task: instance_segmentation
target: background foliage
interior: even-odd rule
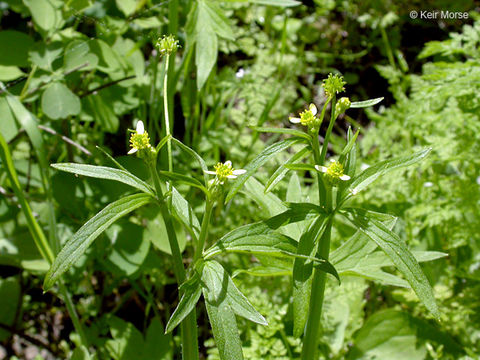
[[[256,133],[252,126],[287,127],[289,114],[296,114],[312,101],[321,106],[324,99],[320,82],[330,72],[340,72],[348,82],[347,95],[353,100],[385,96],[385,101],[370,111],[351,109],[335,126],[330,155],[340,153],[348,125],[361,128],[360,152],[365,167],[385,158],[412,153],[430,145],[433,153],[420,165],[383,178],[374,189],[358,195],[356,202],[401,218],[394,229],[413,250],[443,251],[450,256],[424,265],[442,313],[441,322],[434,322],[410,290],[391,287],[380,278],[360,279],[342,275],[342,288],[330,283],[325,303],[322,342],[322,356],[337,359],[474,359],[479,357],[479,237],[480,175],[479,149],[480,105],[480,23],[474,1],[443,1],[417,2],[317,0],[297,4],[289,0],[267,1],[237,1],[69,0],[9,0],[0,2],[0,131],[8,146],[23,194],[54,252],[103,206],[132,192],[126,185],[54,171],[48,164],[67,161],[100,165],[112,165],[101,148],[142,179],[148,181],[148,171],[138,158],[127,157],[129,130],[135,119],[148,119],[148,130],[154,143],[166,134],[161,125],[164,63],[154,46],[159,36],[172,33],[180,40],[181,48],[170,60],[168,89],[173,135],[205,157],[208,167],[227,158],[240,168],[267,146],[282,136]],[[164,327],[175,307],[177,296],[169,245],[161,215],[154,207],[145,207],[109,228],[65,276],[65,284],[99,359],[176,358],[180,352],[178,336],[164,335]],[[49,264],[41,257],[28,230],[28,222],[2,158],[0,169],[0,358],[87,358],[58,290],[43,294],[42,283]],[[230,254],[227,263],[246,271],[236,273],[235,282],[268,321],[269,327],[239,321],[245,357],[251,359],[292,359],[299,355],[300,341],[294,338],[289,277],[250,277],[247,270],[256,259]],[[213,235],[219,237],[235,227],[262,219],[273,214],[281,199],[313,199],[312,178],[291,175],[268,196],[258,189],[278,165],[287,161],[287,154],[281,154],[258,171],[238,196],[226,205],[215,209]],[[412,20],[407,12],[432,8],[471,12],[468,20]],[[204,358],[219,359],[205,313],[198,312],[201,354]],[[189,156],[174,147],[176,172],[200,174],[198,166]],[[178,187],[198,214],[203,203],[196,188]],[[353,230],[339,222],[333,234],[334,247],[339,247]],[[190,254],[190,236],[178,222],[175,226],[182,250]],[[394,273],[390,263],[380,262],[373,270]]]

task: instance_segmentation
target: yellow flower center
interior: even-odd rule
[[[145,132],[142,134],[140,134],[136,132],[135,132],[131,135],[130,139],[130,143],[132,148],[139,150],[146,149],[151,147],[149,136],[147,132]]]
[[[344,170],[343,166],[340,162],[336,161],[333,161],[327,168],[326,174],[332,179],[338,179],[342,176],[344,175]]]
[[[222,163],[218,162],[214,167],[216,175],[220,182],[224,182],[227,178],[228,176],[233,175],[233,168],[230,162]]]
[[[300,114],[300,121],[302,125],[309,127],[313,126],[316,118],[311,110],[305,110],[301,113]]]

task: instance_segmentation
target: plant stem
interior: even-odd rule
[[[209,200],[207,200],[205,212],[205,214],[202,220],[201,229],[197,246],[194,257],[194,263],[201,257],[205,244],[206,239],[208,232],[208,228],[213,208],[213,203]]]
[[[74,327],[78,334],[79,334],[81,343],[88,349],[88,341],[79,317],[72,299],[70,294],[64,284],[62,279],[59,283],[59,290],[66,305],[67,309],[72,321]]]
[[[331,114],[330,121],[324,140],[321,154],[320,159],[321,163],[318,165],[323,165],[325,161],[329,141],[333,127],[334,124],[336,119],[335,114],[336,99],[335,94],[332,98],[331,105]]]
[[[309,360],[316,359],[319,339],[319,333],[324,297],[326,278],[326,272],[317,269],[314,269],[308,319],[305,332],[301,357],[302,360]],[[332,223],[333,216],[330,217],[325,231],[320,239],[319,248],[317,254],[318,258],[328,259],[329,255]]]
[[[150,171],[153,179],[157,195],[159,207],[165,224],[166,229],[174,264],[174,273],[179,286],[186,280],[186,274],[173,223],[168,211],[166,204],[163,200],[163,193],[159,177],[156,168],[156,161],[149,164]],[[199,358],[198,347],[197,328],[196,319],[196,312],[195,307],[188,316],[184,319],[180,325],[181,329],[182,349],[182,358],[185,360],[194,360]],[[181,297],[182,293],[179,294]]]
[[[167,54],[165,60],[164,83],[163,95],[165,120],[165,126],[166,136],[170,135],[169,111],[168,108],[168,78],[169,64],[170,56],[171,55]],[[167,147],[168,167],[168,171],[172,171],[173,167],[173,163],[171,147],[171,142],[170,138],[167,142]]]

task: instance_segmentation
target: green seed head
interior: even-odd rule
[[[163,37],[158,39],[156,45],[160,52],[161,56],[169,55],[173,52],[176,51],[179,46],[179,43],[172,34],[167,36],[165,34]]]
[[[330,98],[339,93],[345,91],[344,86],[346,83],[343,79],[343,77],[336,74],[334,75],[330,73],[328,76],[328,78],[323,80],[323,86],[327,97]]]
[[[351,103],[348,97],[341,97],[336,104],[336,108],[335,111],[337,115],[343,113],[348,109],[350,108],[351,104]]]

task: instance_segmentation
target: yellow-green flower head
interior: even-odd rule
[[[214,171],[204,171],[207,173],[212,175],[216,175],[216,178],[220,184],[222,184],[228,179],[235,179],[239,175],[243,174],[247,171],[243,169],[233,169],[231,161],[227,161],[224,163],[217,163],[214,167]]]
[[[350,176],[344,174],[344,170],[343,165],[339,162],[332,159],[328,167],[323,166],[315,165],[315,169],[320,172],[324,173],[328,178],[330,182],[334,184],[338,182],[338,180],[346,181],[350,180]]]
[[[336,104],[336,108],[335,110],[336,114],[340,114],[345,112],[346,110],[350,108],[351,104],[351,103],[348,97],[341,97]]]
[[[167,36],[165,34],[163,37],[158,39],[156,45],[159,50],[159,51],[162,56],[169,55],[173,52],[176,51],[179,46],[179,43],[172,34]]]
[[[132,147],[128,153],[128,154],[132,154],[140,150],[148,149],[152,149],[150,142],[149,136],[148,134],[144,129],[144,125],[142,121],[138,121],[137,123],[135,132],[131,135],[130,139],[130,143],[131,147]]]
[[[317,108],[314,104],[310,104],[309,109],[305,110],[301,113],[300,112],[300,117],[291,117],[289,118],[290,122],[296,124],[300,123],[304,126],[306,126],[310,129],[319,127],[320,123],[320,121],[316,116],[317,112]]]
[[[331,98],[335,95],[345,90],[344,86],[346,83],[343,79],[343,77],[336,74],[334,75],[330,73],[328,76],[328,78],[323,80],[323,85],[327,98]]]

